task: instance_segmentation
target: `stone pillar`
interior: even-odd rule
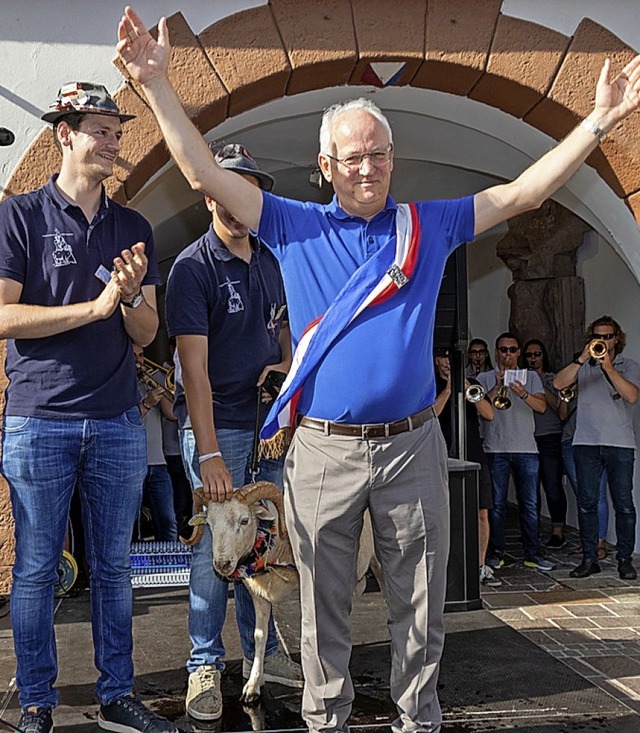
[[[513,272],[513,282],[508,290],[511,306],[509,329],[518,335],[523,343],[530,338],[539,338],[546,346],[550,357],[552,370],[556,371],[566,364],[583,344],[584,327],[584,284],[582,279],[576,276],[576,252],[589,228],[587,224],[560,205],[549,199],[540,209],[523,214],[508,221],[508,233],[497,243],[497,254]]]

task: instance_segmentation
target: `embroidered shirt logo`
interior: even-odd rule
[[[219,286],[222,288],[226,287],[228,290],[228,313],[237,313],[244,310],[244,304],[240,295],[234,287],[235,284],[239,284],[240,281],[231,281],[227,276],[226,282]]]
[[[53,266],[56,268],[74,264],[78,264],[71,246],[65,239],[66,236],[73,236],[73,233],[62,233],[57,227],[54,234],[46,234],[42,237],[53,237],[54,241],[54,249],[52,253],[53,259]]]

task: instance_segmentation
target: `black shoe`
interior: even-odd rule
[[[52,718],[52,712],[50,708],[30,708],[23,711],[20,719],[18,725],[19,730],[23,733],[49,733],[53,727]]]
[[[618,571],[620,579],[629,580],[635,580],[637,577],[637,573],[632,563],[631,559],[622,559],[618,561]]]
[[[585,578],[601,572],[601,569],[598,563],[587,559],[584,559],[581,564],[572,570],[569,575],[573,578]]]
[[[117,698],[106,705],[101,705],[98,720],[99,727],[105,730],[114,731],[118,733],[179,733],[178,728],[165,718],[149,711],[135,695],[128,695]]]
[[[566,543],[566,539],[564,535],[552,534],[549,539],[546,543],[546,547],[557,549],[564,547]]]

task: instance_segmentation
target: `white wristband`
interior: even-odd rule
[[[601,142],[605,136],[606,132],[596,124],[585,119],[581,121],[579,126],[594,135],[595,135],[599,142]]]
[[[223,456],[222,455],[220,451],[216,451],[214,452],[205,454],[201,456],[199,456],[198,460],[199,464],[201,464],[208,460],[212,458],[219,457]]]

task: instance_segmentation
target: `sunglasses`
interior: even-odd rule
[[[525,353],[525,358],[529,359],[534,358],[538,358],[542,356],[542,352],[540,351],[537,351],[533,352],[529,352]]]
[[[607,341],[615,337],[616,335],[615,333],[611,333],[599,334],[593,333],[593,338],[596,339],[601,339]]]
[[[501,346],[497,348],[498,351],[503,354],[510,353],[514,354],[519,351],[519,347],[517,346]]]
[[[472,349],[468,351],[469,355],[484,355],[488,353],[486,349]]]

